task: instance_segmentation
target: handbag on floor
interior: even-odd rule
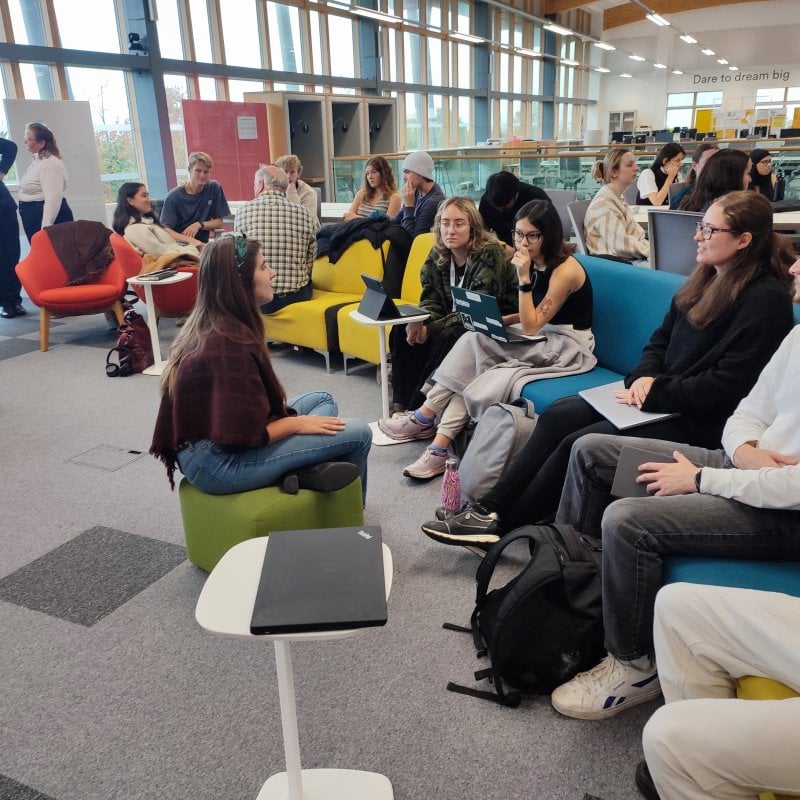
[[[106,362],[106,374],[110,377],[123,377],[136,373],[142,372],[154,363],[154,358],[149,330],[143,317],[134,310],[130,305],[126,303],[123,321],[117,328],[118,337],[117,345],[108,352]]]
[[[489,700],[514,708],[520,704],[520,693],[545,694],[572,678],[580,671],[592,667],[604,654],[600,571],[601,557],[599,540],[582,535],[569,525],[554,524],[521,527],[503,537],[490,549],[477,570],[477,597],[470,628],[445,624],[446,629],[472,633],[478,658],[489,656],[490,666],[475,672],[475,680],[489,679],[495,691],[474,689],[450,682],[447,690]],[[504,586],[488,591],[496,565],[509,544],[522,539],[528,542],[532,558],[518,575]]]

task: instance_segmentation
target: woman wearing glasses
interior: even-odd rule
[[[289,400],[271,362],[265,342],[259,306],[272,300],[275,272],[268,266],[257,241],[229,236],[213,239],[202,251],[197,302],[174,343],[161,382],[162,397],[150,452],[165,463],[171,485],[177,467],[192,485],[209,494],[233,494],[281,482],[293,494],[300,487],[334,492],[361,475],[362,489],[366,494],[367,459],[371,444],[371,430],[362,420],[339,418],[337,404],[326,391],[310,392]]]
[[[636,182],[638,171],[635,154],[623,148],[612,148],[601,161],[597,161],[592,176],[604,184],[596,194],[587,209],[584,221],[584,236],[588,252],[593,255],[609,256],[634,262],[646,262],[650,253],[650,247],[643,228],[636,222],[623,194],[625,190]]]
[[[618,394],[617,401],[654,412],[677,412],[679,416],[620,431],[578,396],[558,400],[541,415],[531,437],[500,480],[484,497],[451,517],[424,523],[422,530],[440,543],[472,546],[491,544],[513,528],[549,517],[557,508],[573,443],[586,433],[604,433],[667,440],[718,449],[725,421],[754,384],[760,372],[793,324],[790,267],[796,258],[786,239],[772,230],[772,205],[763,197],[747,190],[727,194],[707,208],[696,235],[698,265],[676,294],[661,326],[654,332],[637,365],[625,376],[625,389]]]
[[[497,298],[502,314],[511,314],[517,311],[517,280],[514,268],[506,258],[504,246],[486,229],[474,201],[467,197],[454,197],[441,202],[433,224],[434,244],[421,269],[420,277],[422,286],[420,305],[430,316],[426,321],[393,326],[390,336],[392,364],[392,400],[396,410],[412,409],[423,400],[421,388],[465,330],[455,309],[450,287],[455,285],[492,295]]]
[[[776,188],[778,180],[777,176],[773,171],[773,163],[771,153],[764,149],[755,149],[750,152],[751,169],[750,173],[751,181],[749,189],[764,195],[771,201],[782,199],[776,196]]]
[[[493,366],[514,360],[521,366],[538,364],[547,370],[567,369],[566,358],[573,358],[587,371],[597,363],[592,354],[594,343],[591,331],[592,313],[592,291],[589,279],[580,263],[572,256],[573,246],[565,243],[559,215],[549,201],[535,200],[523,206],[515,217],[513,235],[516,251],[512,259],[516,274],[518,309],[502,319],[506,325],[520,323],[522,334],[535,335],[548,325],[547,359],[543,359],[545,344],[530,341],[501,343],[482,333],[467,333],[459,339],[432,377],[433,384],[421,406],[405,415],[379,421],[378,426],[384,434],[398,441],[434,439],[418,459],[404,470],[404,475],[419,479],[429,479],[443,473],[449,445],[470,419],[462,392],[477,388],[473,382],[480,377],[482,402],[504,399],[505,381],[511,374],[510,369],[499,370],[503,380],[496,383],[489,375]],[[558,353],[568,353],[564,362],[551,363],[558,348],[558,332],[567,337],[571,344]],[[442,231],[446,242],[456,235],[447,227]]]

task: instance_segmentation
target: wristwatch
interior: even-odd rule
[[[701,490],[700,488],[701,482],[702,468],[695,473],[694,480],[696,490],[699,494]]]
[[[533,284],[531,283],[526,283],[522,284],[519,284],[517,288],[521,292],[531,292],[533,288]]]

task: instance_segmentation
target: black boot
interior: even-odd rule
[[[317,464],[288,473],[281,480],[281,490],[287,493],[296,494],[301,489],[307,489],[322,492],[334,492],[342,489],[347,486],[360,476],[360,471],[357,465],[347,462],[330,461]]]

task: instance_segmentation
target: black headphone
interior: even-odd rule
[[[126,348],[114,347],[108,353],[105,368],[107,377],[125,377],[131,374],[133,370],[133,360],[130,356],[130,351]],[[111,358],[114,353],[118,354],[119,363],[112,363]]]

